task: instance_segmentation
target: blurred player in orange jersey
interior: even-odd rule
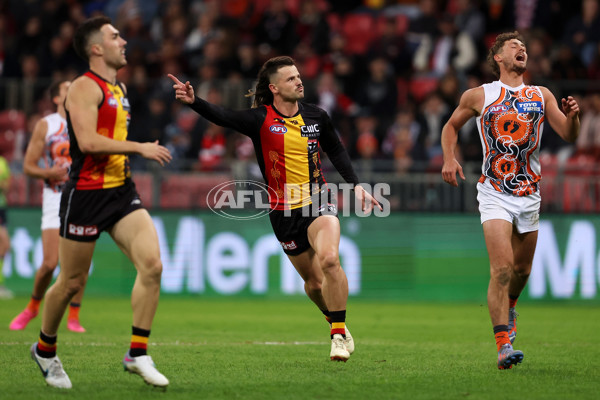
[[[39,307],[45,292],[51,282],[54,271],[58,264],[58,248],[60,221],[58,216],[62,189],[68,178],[68,173],[71,163],[69,151],[69,140],[64,101],[71,82],[64,80],[56,82],[50,86],[49,91],[52,102],[56,105],[56,112],[39,120],[36,124],[25,155],[24,164],[24,171],[28,176],[44,180],[41,228],[42,234],[43,261],[35,276],[33,289],[30,301],[24,310],[12,320],[9,326],[10,330],[23,330],[31,320],[38,315]],[[79,311],[84,290],[83,288],[75,295],[70,304],[67,322],[67,328],[74,332],[86,332],[79,322]],[[39,163],[42,158],[45,167],[40,167]]]
[[[490,262],[490,280],[488,290],[488,304],[498,351],[498,369],[507,369],[522,361],[524,352],[511,348],[516,336],[516,302],[527,282],[530,273],[538,235],[540,202],[539,183],[541,176],[539,158],[539,147],[545,119],[565,141],[574,142],[580,133],[579,106],[572,96],[561,100],[562,112],[552,93],[546,87],[525,85],[523,79],[527,61],[526,47],[517,31],[498,35],[489,52],[488,61],[499,80],[466,91],[462,96],[459,105],[442,131],[442,144],[444,159],[442,174],[444,181],[454,186],[458,186],[456,174],[465,179],[462,168],[455,156],[459,129],[471,118],[475,116],[482,143],[484,154],[481,177],[477,185],[479,206],[482,225]]]

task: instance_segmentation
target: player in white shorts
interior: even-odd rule
[[[538,235],[540,201],[539,184],[541,177],[539,157],[539,148],[545,120],[565,141],[574,142],[579,134],[579,106],[572,96],[561,100],[562,112],[552,92],[545,87],[524,85],[523,75],[526,70],[527,56],[526,48],[518,32],[499,34],[489,52],[488,62],[499,80],[468,90],[462,95],[459,105],[442,131],[442,144],[444,159],[442,174],[444,181],[454,186],[458,186],[456,174],[465,179],[462,169],[455,156],[459,130],[470,118],[475,117],[484,153],[481,177],[477,185],[479,206],[484,234],[490,262],[490,280],[488,290],[488,306],[492,322],[498,353],[498,369],[508,369],[523,360],[523,352],[511,348],[516,335],[516,302],[526,284],[530,273]]]
[[[14,330],[23,330],[31,320],[38,315],[40,305],[46,290],[51,282],[54,271],[58,264],[58,248],[60,221],[59,214],[62,187],[68,178],[68,173],[71,162],[69,151],[70,144],[65,115],[64,102],[70,81],[60,81],[53,84],[49,89],[51,99],[57,105],[57,112],[44,117],[36,124],[26,152],[24,163],[24,171],[27,175],[44,180],[41,228],[42,233],[43,261],[35,276],[31,298],[25,309],[10,322],[9,329]],[[75,332],[86,332],[79,322],[79,311],[84,290],[82,289],[73,299],[70,304],[67,328]],[[44,167],[38,166],[42,159]]]

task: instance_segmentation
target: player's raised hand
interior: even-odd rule
[[[445,182],[453,186],[458,187],[458,182],[456,176],[457,172],[463,181],[466,179],[464,175],[462,167],[455,158],[448,162],[444,162],[442,170],[442,175]]]
[[[174,83],[173,88],[175,91],[175,97],[180,101],[187,104],[192,104],[195,99],[194,90],[192,86],[188,80],[184,85],[178,78],[171,74],[168,74],[168,76]]]
[[[566,116],[569,117],[574,118],[578,116],[579,114],[579,106],[575,99],[571,96],[568,96],[567,99],[563,98],[561,100],[562,109]]]
[[[165,147],[158,144],[158,140],[152,142],[140,143],[140,150],[139,152],[142,157],[156,161],[162,166],[171,161],[172,157],[169,150]]]

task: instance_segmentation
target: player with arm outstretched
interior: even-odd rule
[[[354,342],[345,325],[348,293],[348,282],[339,260],[340,227],[335,204],[328,200],[328,189],[322,173],[319,148],[323,149],[345,181],[353,185],[356,197],[365,212],[370,212],[374,205],[381,208],[379,203],[360,186],[347,152],[340,141],[326,112],[316,106],[300,102],[304,97],[304,89],[300,75],[292,58],[284,56],[270,59],[261,67],[255,92],[254,108],[236,111],[211,104],[195,96],[190,82],[183,83],[171,74],[176,98],[213,123],[233,129],[251,138],[262,174],[272,193],[270,219],[274,232],[284,251],[304,281],[306,294],[319,308],[331,324],[330,337],[332,341],[330,355],[331,360],[347,361],[354,349]],[[318,207],[313,206],[314,197],[319,197]]]

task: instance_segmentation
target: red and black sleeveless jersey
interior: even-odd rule
[[[277,198],[271,197],[271,208],[278,210],[292,209],[302,207],[311,203],[310,197],[314,186],[319,188],[326,183],[322,173],[319,148],[323,149],[347,183],[359,184],[348,155],[334,130],[331,120],[325,111],[311,104],[299,103],[299,110],[297,114],[290,117],[282,115],[273,105],[268,105],[246,110],[234,111],[211,104],[197,97],[191,108],[210,121],[218,125],[233,129],[250,137],[254,145],[258,163],[264,178],[273,193],[277,194]]]
[[[67,119],[70,142],[70,150],[72,161],[70,179],[77,190],[89,190],[113,188],[123,185],[130,176],[129,160],[127,155],[119,154],[106,155],[102,154],[85,154],[81,152],[71,121],[70,115],[67,110]],[[98,107],[98,117],[96,132],[100,135],[116,140],[125,141],[127,137],[130,118],[130,106],[123,88],[118,81],[114,86],[90,70],[83,75],[95,81],[103,91],[103,98]]]

